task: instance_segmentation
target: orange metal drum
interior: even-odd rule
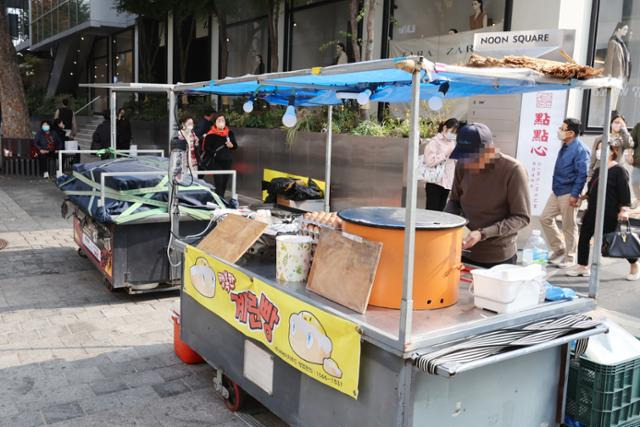
[[[457,303],[461,261],[461,245],[466,219],[457,216],[440,212],[418,209],[416,213],[416,237],[414,270],[413,303],[414,309],[435,309],[449,306]],[[369,304],[381,307],[399,309],[401,304],[404,257],[404,218],[405,212],[403,208],[367,207],[342,210],[338,215],[344,220],[343,231],[360,236],[366,239],[383,243],[381,258],[376,274]]]

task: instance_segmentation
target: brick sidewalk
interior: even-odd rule
[[[176,293],[151,296],[130,296],[124,293],[111,293],[104,287],[102,278],[88,261],[77,255],[70,224],[60,217],[61,193],[48,181],[0,177],[0,238],[7,240],[10,246],[0,252],[0,426],[60,425],[65,426],[139,425],[159,426],[212,425],[227,427],[247,425],[241,419],[229,411],[213,391],[212,382],[213,370],[205,364],[192,366],[181,363],[173,353],[169,308],[178,298]]]

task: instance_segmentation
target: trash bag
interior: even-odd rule
[[[296,180],[292,178],[275,178],[268,182],[263,180],[263,189],[269,193],[265,203],[275,203],[278,195],[281,195],[290,200],[296,201],[300,201],[324,198],[324,193],[312,179],[308,179],[306,183],[302,180]]]

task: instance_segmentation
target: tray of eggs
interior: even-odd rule
[[[301,227],[303,236],[304,234],[313,238],[313,243],[317,245],[321,229],[334,230],[341,230],[343,221],[338,217],[336,212],[326,213],[328,212],[308,212],[303,215]]]

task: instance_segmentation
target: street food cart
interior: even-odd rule
[[[259,97],[273,103],[297,106],[329,105],[326,151],[326,190],[330,192],[331,164],[331,106],[341,103],[339,93],[364,94],[373,102],[409,102],[411,123],[408,158],[406,207],[393,212],[394,227],[403,233],[402,277],[396,277],[402,288],[399,309],[370,306],[361,314],[307,290],[303,284],[278,282],[273,258],[246,256],[234,263],[226,262],[176,238],[171,241],[171,250],[184,254],[181,330],[181,338],[218,371],[214,381],[230,408],[237,409],[241,403],[243,390],[291,425],[310,426],[408,426],[412,425],[455,426],[557,426],[563,419],[570,342],[607,331],[605,327],[583,315],[594,308],[599,276],[600,252],[595,250],[589,295],[570,300],[543,303],[523,311],[500,315],[474,307],[468,279],[455,267],[447,271],[456,282],[451,292],[458,299],[435,310],[413,309],[423,304],[414,289],[416,231],[428,226],[428,212],[416,208],[417,181],[416,176],[419,140],[418,125],[420,101],[436,97],[460,97],[481,94],[508,94],[554,90],[606,88],[607,96],[604,123],[609,121],[611,91],[621,87],[616,79],[560,80],[526,68],[494,68],[476,69],[432,63],[421,57],[406,57],[174,86],[174,92],[197,90],[214,94]],[[600,188],[595,248],[601,245],[604,183]],[[462,225],[449,215],[447,227],[457,231]],[[606,181],[606,146],[599,179]],[[172,235],[179,236],[178,210],[172,210],[176,216]],[[450,249],[459,260],[458,245]]]

